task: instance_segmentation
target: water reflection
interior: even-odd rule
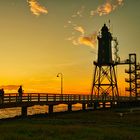
[[[5,118],[11,118],[16,116],[20,116],[21,114],[21,108],[19,107],[15,108],[10,108],[4,109],[0,109],[0,119]],[[48,106],[44,105],[45,106],[34,105],[36,106],[28,107],[28,115],[41,114],[49,113],[48,112]],[[61,105],[55,105],[54,108],[54,112],[58,112],[67,111],[67,105],[63,104],[59,104]],[[72,110],[80,110],[82,109],[82,105],[80,104],[76,104],[72,106]]]

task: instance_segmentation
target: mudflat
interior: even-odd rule
[[[46,114],[36,115],[32,116],[28,116],[27,118],[18,117],[9,119],[0,120],[0,140],[140,140],[140,111],[138,110],[131,110],[129,109],[125,110],[121,109],[115,110],[107,109],[109,110],[100,110],[92,111],[94,110],[86,111],[67,112],[63,113],[55,113],[50,115]]]

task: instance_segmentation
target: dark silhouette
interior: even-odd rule
[[[4,88],[0,89],[0,98],[2,104],[4,101],[4,89],[2,89]]]
[[[19,101],[22,101],[22,96],[23,92],[22,87],[21,85],[18,90],[19,96]]]
[[[106,100],[107,98],[108,96],[109,98],[109,93],[105,92],[103,92],[102,95],[102,100]]]
[[[117,51],[118,51],[117,46],[117,39],[114,41],[114,38],[113,38],[109,28],[108,28],[106,24],[105,23],[101,30],[100,34],[97,36],[98,44],[98,54],[97,61],[94,61],[94,66],[95,66],[93,82],[92,86],[91,95],[96,95],[98,99],[98,97],[102,97],[103,100],[106,100],[107,95],[106,91],[107,92],[112,96],[112,99],[117,98],[119,97],[118,86],[116,72],[115,66],[117,61],[117,65],[119,63],[118,60],[118,56]],[[116,52],[114,54],[116,53],[116,58],[114,59],[117,59],[116,62],[115,63],[113,56],[112,49],[113,47],[112,42],[113,40],[114,42],[114,48],[116,47],[116,50],[114,49]],[[110,90],[111,89],[113,90]]]

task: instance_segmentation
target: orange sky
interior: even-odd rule
[[[0,7],[1,11],[0,14],[1,20],[0,25],[1,29],[0,34],[0,45],[1,49],[0,54],[0,62],[1,66],[0,75],[0,85],[5,88],[6,92],[17,92],[18,85],[23,85],[24,92],[43,92],[60,93],[60,77],[56,77],[59,72],[63,73],[64,77],[64,93],[90,93],[93,76],[93,61],[95,61],[97,56],[97,46],[96,37],[95,37],[105,22],[111,21],[111,31],[114,37],[117,37],[119,41],[119,47],[120,49],[119,54],[122,60],[127,59],[130,52],[140,52],[138,45],[140,42],[139,38],[140,34],[140,26],[139,28],[140,20],[139,7],[140,1],[136,0],[131,1],[115,0],[103,0],[99,1],[87,0],[71,0],[67,1],[63,0],[38,0],[40,1],[32,0],[5,0],[0,0]],[[124,95],[125,84],[124,79],[128,76],[124,74],[124,67],[120,67],[118,70],[118,75],[119,91]],[[139,61],[139,53],[137,56]]]

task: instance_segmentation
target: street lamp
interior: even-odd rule
[[[62,73],[58,73],[57,76],[57,77],[61,77],[61,96],[63,93],[63,74]]]

